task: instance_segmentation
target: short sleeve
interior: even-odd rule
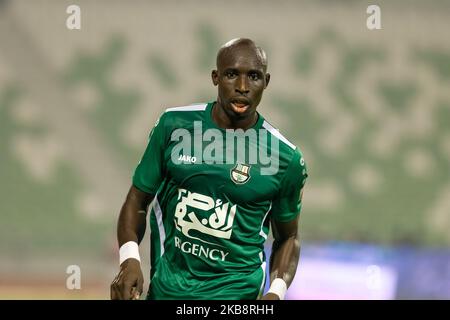
[[[165,167],[164,162],[165,138],[164,113],[157,121],[150,134],[148,144],[142,157],[138,165],[135,170],[133,177],[133,185],[140,190],[150,194],[155,195],[163,180]]]
[[[297,148],[295,151],[294,155],[290,162],[282,180],[279,191],[272,204],[272,217],[276,220],[282,222],[287,222],[293,220],[301,212],[303,190],[308,176],[306,164],[302,154]]]

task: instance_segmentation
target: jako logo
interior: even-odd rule
[[[191,163],[195,163],[197,160],[197,159],[194,155],[194,157],[189,156],[191,155],[180,155],[180,158],[179,156],[178,161],[186,163],[187,162]]]

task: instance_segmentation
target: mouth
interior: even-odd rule
[[[250,104],[248,100],[240,99],[238,100],[233,100],[231,101],[231,105],[236,113],[242,113],[246,111],[250,106]]]

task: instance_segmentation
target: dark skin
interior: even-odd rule
[[[270,76],[267,72],[267,63],[264,52],[249,39],[239,39],[222,47],[218,54],[217,61],[217,70],[213,70],[211,75],[214,86],[218,86],[218,96],[212,112],[213,121],[220,127],[226,129],[241,129],[245,130],[254,126],[258,119],[257,107],[270,80]],[[271,221],[274,239],[270,263],[270,274],[271,282],[276,278],[282,278],[289,287],[295,275],[299,259],[300,245],[298,230],[298,218],[288,222]],[[147,209],[154,196],[141,191],[132,186],[121,210],[118,222],[117,232],[119,247],[129,241],[141,242],[145,231]],[[114,280],[111,286],[111,299],[137,299],[142,294],[143,278],[139,261],[131,258],[126,260],[121,264],[119,273]],[[263,300],[279,300],[277,294],[269,293],[262,297]]]
[[[217,62],[217,70],[213,70],[211,75],[214,86],[218,86],[218,93],[217,102],[213,109],[212,115],[213,119],[219,127],[226,129],[241,129],[245,130],[253,126],[258,121],[258,115],[256,109],[261,100],[263,91],[267,88],[270,80],[270,74],[266,72],[267,67],[267,63],[253,43],[248,41],[241,41],[236,44],[219,51]]]
[[[133,241],[139,244],[144,236],[146,227],[146,216],[147,210],[154,196],[141,191],[133,186],[131,186],[125,201],[121,209],[118,221],[117,232],[119,247],[129,241]],[[124,261],[120,266],[120,270],[118,274],[111,284],[111,300],[129,300],[138,299],[143,291],[143,285],[144,281],[142,271],[138,260],[130,258]]]

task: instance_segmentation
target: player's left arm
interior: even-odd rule
[[[273,286],[275,278],[283,280],[286,285],[286,290],[291,284],[294,278],[299,260],[300,252],[300,242],[298,229],[299,215],[294,219],[287,222],[282,222],[274,220],[271,221],[272,227],[272,231],[274,238],[270,260],[270,281]],[[279,300],[281,297],[277,294],[269,291],[269,292],[261,298],[264,300]]]
[[[299,222],[302,203],[303,192],[308,175],[306,165],[303,156],[297,148],[287,168],[280,186],[279,192],[272,202],[271,222],[272,232],[274,239],[270,261],[270,289],[263,299],[283,299],[288,287],[291,285],[295,275],[299,261],[300,251]]]

